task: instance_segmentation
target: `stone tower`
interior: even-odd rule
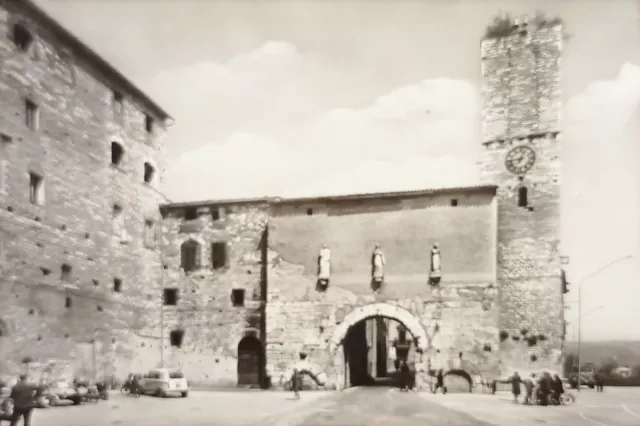
[[[542,368],[559,369],[564,330],[563,301],[560,258],[558,253],[560,217],[560,159],[561,125],[560,64],[563,34],[561,22],[539,18],[529,20],[525,18],[497,20],[481,43],[483,90],[483,106],[481,172],[483,182],[498,185],[498,224],[497,277],[500,293],[500,320],[501,359],[503,369],[536,370]]]

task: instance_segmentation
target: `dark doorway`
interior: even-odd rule
[[[238,364],[237,368],[238,380],[238,385],[240,386],[261,387],[262,379],[263,352],[261,343],[256,337],[244,337],[240,342],[238,346]]]
[[[351,326],[347,333],[343,342],[345,361],[347,386],[400,386],[399,358],[407,360],[409,351],[416,351],[412,343],[412,337],[398,321],[378,316],[365,319]]]

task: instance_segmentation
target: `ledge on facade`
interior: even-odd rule
[[[186,221],[180,224],[178,231],[180,233],[199,233],[203,231],[206,226],[205,224],[200,222],[201,221],[194,220],[192,221]]]
[[[325,196],[292,198],[278,197],[270,197],[237,199],[209,200],[188,202],[172,203],[161,205],[160,207],[163,211],[193,207],[204,207],[214,205],[238,205],[245,204],[290,205],[315,203],[320,204],[327,204],[354,201],[361,201],[391,198],[403,199],[404,198],[413,198],[452,193],[486,193],[495,195],[499,186],[491,184],[491,185],[464,186],[456,187],[447,187],[407,191],[383,192]]]

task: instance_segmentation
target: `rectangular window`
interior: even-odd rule
[[[123,103],[124,105],[124,100],[123,96],[120,92],[114,91],[112,95],[112,105],[114,118],[119,121],[122,117],[124,112]]]
[[[113,283],[113,291],[117,293],[121,293],[122,291],[122,280],[119,278],[114,278]]]
[[[450,205],[453,206],[458,206],[458,200],[456,199],[451,199],[450,201]]]
[[[178,301],[178,289],[174,288],[166,288],[168,289],[164,289],[163,294],[164,305],[167,306],[176,306]]]
[[[70,282],[71,280],[71,276],[72,268],[70,265],[64,264],[61,267],[61,281],[66,282]]]
[[[174,347],[180,348],[181,347],[183,342],[184,332],[183,330],[172,330],[169,335],[170,341],[171,346]]]
[[[112,208],[113,228],[114,236],[121,239],[124,238],[124,218],[123,209],[119,204],[114,204]]]
[[[231,297],[232,301],[232,305],[235,307],[240,307],[244,306],[245,298],[245,290],[243,289],[234,289],[233,288]]]
[[[227,242],[216,242],[211,244],[211,257],[212,267],[214,270],[221,269],[227,266],[228,262],[227,247]]]
[[[147,133],[152,134],[154,131],[154,119],[148,115],[146,115],[145,118],[145,129]]]
[[[6,184],[8,172],[8,164],[7,160],[1,159],[0,160],[0,193],[6,193],[7,191],[7,184]]]
[[[71,308],[72,306],[72,301],[71,297],[69,297],[67,296],[65,300],[65,307],[67,308]]]
[[[25,102],[25,124],[32,130],[38,130],[39,126],[39,109],[37,105],[32,101],[27,99]]]
[[[29,182],[30,188],[29,197],[31,204],[42,205],[44,204],[44,178],[36,173],[30,172],[29,175]]]
[[[153,249],[155,246],[155,225],[154,221],[150,220],[145,220],[144,235],[144,243],[147,248]]]

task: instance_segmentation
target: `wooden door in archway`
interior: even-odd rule
[[[240,342],[238,346],[238,364],[237,369],[238,381],[238,385],[247,386],[260,386],[261,382],[263,358],[262,344],[256,337],[245,337]]]

